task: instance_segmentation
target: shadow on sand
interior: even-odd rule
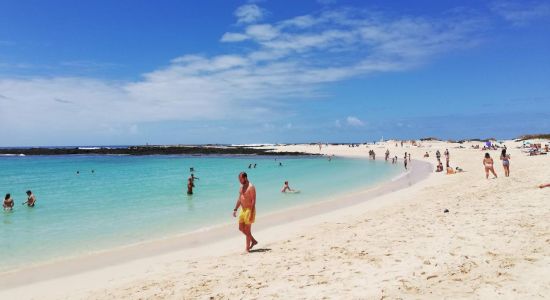
[[[272,250],[273,249],[267,248],[260,248],[258,249],[254,249],[250,250],[250,253],[259,253],[268,252]]]

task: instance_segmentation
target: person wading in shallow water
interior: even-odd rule
[[[255,186],[248,181],[247,175],[245,172],[241,172],[238,176],[241,186],[238,198],[235,207],[233,211],[233,216],[237,218],[237,212],[240,206],[241,210],[238,219],[239,226],[239,230],[246,236],[246,241],[245,248],[246,252],[250,252],[250,249],[255,246],[258,242],[252,235],[251,231],[251,227],[255,220],[256,208],[255,210],[256,198],[256,191]]]

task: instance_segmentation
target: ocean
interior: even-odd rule
[[[72,156],[0,156],[0,192],[10,193],[15,201],[15,208],[12,212],[0,212],[0,248],[3,254],[0,263],[0,272],[66,257],[81,255],[125,245],[167,237],[216,225],[236,221],[231,214],[237,198],[240,185],[237,178],[238,172],[245,171],[257,190],[257,221],[265,214],[295,206],[333,198],[394,177],[402,171],[401,165],[392,165],[381,160],[373,161],[363,159],[335,158],[330,161],[325,157],[251,156],[127,156],[76,155]],[[191,197],[185,193],[191,166],[196,177],[194,193]],[[26,201],[26,190],[33,190],[38,202],[33,209],[20,204]],[[295,194],[280,193],[283,183],[288,180],[291,188],[301,190]],[[256,164],[256,169],[247,167]]]

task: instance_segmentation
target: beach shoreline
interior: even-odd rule
[[[0,290],[9,289],[27,284],[81,273],[114,265],[182,250],[204,246],[236,234],[234,222],[227,222],[179,234],[142,242],[126,245],[62,259],[58,259],[20,268],[0,272]],[[333,196],[328,196],[324,199],[313,203],[304,204],[266,214],[262,216],[261,220],[255,226],[255,231],[261,231],[277,225],[292,222],[299,218],[312,218],[340,208],[352,206],[364,201],[370,201],[380,196],[412,185],[426,178],[432,171],[433,165],[420,161],[413,161],[411,171],[402,172],[398,175],[379,183],[360,188],[349,193]]]
[[[550,163],[547,156],[527,156],[516,142],[506,141],[512,160],[512,175],[508,178],[502,176],[501,167],[496,163],[498,179],[486,179],[481,162],[484,152],[490,152],[497,162],[499,153],[494,150],[484,151],[470,147],[476,143],[423,142],[421,146],[394,147],[394,142],[365,147],[331,146],[319,150],[316,146],[300,145],[278,147],[280,151],[303,150],[320,154],[367,158],[367,149],[383,151],[387,148],[400,158],[406,150],[421,162],[434,163],[434,150],[450,150],[452,167],[458,166],[466,172],[452,175],[430,172],[426,179],[402,189],[381,195],[370,201],[360,194],[351,196],[358,203],[311,217],[300,216],[293,221],[277,223],[262,229],[259,223],[255,234],[260,243],[257,252],[242,256],[243,239],[234,225],[228,228],[229,238],[201,246],[139,259],[43,281],[29,281],[22,285],[0,291],[0,297],[24,299],[40,298],[45,299],[72,298],[96,299],[173,298],[243,298],[243,287],[249,293],[245,298],[273,298],[282,296],[294,298],[443,298],[542,298],[550,292],[550,246],[550,205],[547,200],[550,189],[540,189],[536,186],[550,179]],[[423,158],[424,152],[429,152],[430,158]]]

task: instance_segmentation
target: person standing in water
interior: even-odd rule
[[[191,195],[193,194],[193,190],[194,184],[192,179],[191,176],[188,180],[187,187],[187,195]]]
[[[505,174],[505,177],[509,177],[510,173],[510,168],[509,170],[510,162],[510,155],[506,153],[506,149],[503,149],[501,153],[500,160],[502,160],[502,162]]]
[[[34,195],[31,190],[29,190],[26,192],[27,196],[27,201],[22,204],[27,204],[28,207],[34,207],[35,205],[36,199]]]
[[[256,201],[256,190],[254,185],[248,181],[247,174],[248,173],[242,172],[238,175],[238,179],[241,184],[239,192],[239,196],[236,202],[233,212],[233,217],[237,217],[237,212],[240,206],[241,210],[238,219],[239,229],[246,237],[246,241],[245,248],[246,252],[250,252],[250,249],[258,243],[256,239],[252,236],[251,227],[255,220],[256,211],[255,207]]]
[[[492,158],[491,158],[489,153],[486,153],[484,158],[483,160],[483,164],[485,168],[486,177],[488,180],[489,172],[491,172],[494,176],[494,178],[497,178],[497,174],[495,172],[494,167],[494,163]]]
[[[14,206],[14,202],[12,198],[10,193],[7,193],[4,200],[3,205],[4,210],[9,211],[11,211],[12,210]]]
[[[283,193],[289,192],[293,192],[294,190],[289,187],[289,184],[287,180],[286,182],[285,180],[284,185],[281,191]]]

